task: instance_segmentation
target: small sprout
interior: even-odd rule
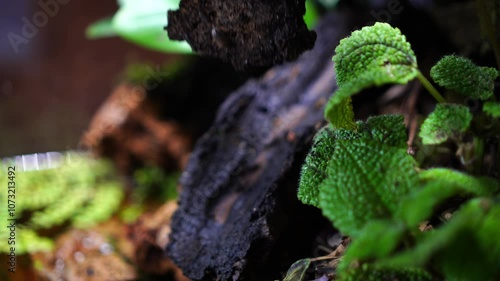
[[[439,144],[444,142],[450,138],[458,140],[461,136],[469,127],[473,117],[468,108],[462,105],[450,104],[437,104],[434,110],[426,119],[422,125],[419,135],[422,138],[423,144]]]
[[[432,68],[430,73],[433,80],[439,85],[448,89],[469,97],[484,100],[488,99],[493,95],[494,85],[494,81],[499,74],[495,68],[477,66],[469,59],[453,55],[450,55],[443,58]]]
[[[286,275],[283,281],[302,281],[304,280],[305,274],[311,263],[311,259],[305,258],[307,259],[303,259],[299,260],[292,264],[288,270]]]

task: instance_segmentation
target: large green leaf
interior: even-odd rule
[[[366,139],[357,139],[353,140],[340,140],[336,142],[332,158],[328,164],[327,176],[320,186],[319,206],[323,210],[323,214],[333,222],[334,226],[347,235],[356,237],[365,224],[374,219],[392,217],[399,207],[401,199],[405,196],[416,183],[417,177],[415,168],[416,164],[414,159],[406,153],[406,149],[392,147],[382,143]]]
[[[402,115],[379,115],[381,116],[371,117],[365,122],[359,121],[353,125],[359,128],[356,132],[345,129],[332,129],[330,125],[323,128],[315,135],[312,147],[306,159],[302,169],[298,192],[298,198],[304,203],[319,207],[319,187],[327,176],[327,168],[330,161],[338,161],[333,159],[336,142],[340,140],[352,140],[362,138],[369,141],[373,141],[385,144],[389,146],[404,148],[406,147],[406,141],[407,137]]]
[[[390,83],[404,84],[418,76],[417,60],[411,46],[406,40],[405,36],[401,34],[400,30],[385,23],[375,23],[377,24],[353,32],[350,37],[341,40],[335,51],[334,61],[339,89],[330,99],[325,110],[325,117],[336,128],[345,128],[352,129],[353,121],[349,118],[354,115],[345,113],[353,110],[345,107],[349,105],[348,100],[353,95],[368,87],[379,86]]]
[[[167,10],[177,9],[179,4],[179,0],[124,0],[119,2],[120,7],[116,14],[110,19],[105,19],[97,22],[89,26],[86,32],[88,37],[92,39],[117,35],[127,40],[147,48],[168,53],[192,53],[189,43],[169,40],[167,32],[163,29],[167,24]]]

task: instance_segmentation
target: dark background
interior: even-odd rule
[[[79,138],[86,129],[92,115],[114,87],[119,82],[126,64],[133,62],[149,62],[155,64],[165,62],[167,58],[165,54],[148,51],[116,37],[96,40],[85,39],[85,28],[91,23],[101,18],[112,15],[117,9],[116,0],[58,0],[67,4],[59,4],[59,10],[53,17],[49,17],[46,25],[39,28],[35,36],[26,44],[20,44],[17,55],[7,36],[11,32],[22,36],[23,16],[33,23],[33,16],[38,12],[43,10],[37,0],[0,0],[0,11],[0,157],[39,152],[66,150],[77,148]],[[51,0],[40,0],[45,3]]]

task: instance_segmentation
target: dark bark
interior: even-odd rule
[[[213,126],[197,143],[181,180],[183,188],[179,208],[173,218],[171,239],[166,251],[187,276],[195,280],[268,280],[280,278],[279,274],[294,260],[307,254],[317,229],[325,224],[316,209],[301,204],[296,197],[296,192],[300,168],[316,131],[324,125],[323,108],[327,100],[336,88],[334,69],[331,59],[339,39],[346,36],[351,25],[346,22],[351,17],[345,11],[342,16],[328,16],[317,27],[318,39],[314,48],[300,57],[294,62],[272,68],[260,80],[252,80],[230,95],[220,108]]]
[[[203,55],[213,56],[231,62],[236,69],[245,69],[257,67],[269,67],[281,62],[293,60],[306,50],[311,49],[316,37],[314,33],[308,30],[303,19],[305,12],[305,0],[262,0],[240,1],[212,0],[182,0],[178,11],[169,11],[167,30],[170,38],[174,40],[186,40],[195,51]]]

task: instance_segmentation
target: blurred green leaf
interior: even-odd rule
[[[89,39],[97,39],[102,38],[113,37],[118,35],[115,30],[112,24],[112,19],[111,17],[109,18],[105,18],[97,21],[88,26],[85,32],[86,32],[86,37]]]
[[[400,210],[398,210],[397,217],[403,220],[408,226],[413,227],[427,219],[429,219],[436,207],[447,199],[453,196],[458,195],[489,196],[500,189],[500,184],[496,180],[486,177],[474,177],[454,170],[442,168],[435,168],[419,172],[419,179],[423,186],[421,189],[414,190],[410,195],[403,199]]]
[[[351,264],[353,262],[361,262],[387,256],[399,245],[404,234],[405,228],[403,224],[390,220],[374,220],[367,223],[367,225],[362,229],[361,233],[349,246],[339,265],[339,270],[347,269]]]
[[[382,259],[377,262],[378,266],[401,267],[417,267],[432,266],[439,272],[443,272],[447,280],[471,280],[494,281],[500,274],[498,263],[500,259],[500,228],[498,222],[498,218],[500,214],[500,205],[491,199],[483,198],[477,198],[470,201],[454,214],[449,222],[437,229],[422,233],[418,236],[415,247],[404,251],[391,257]]]
[[[96,38],[108,37],[115,34],[127,40],[149,49],[170,53],[193,53],[187,42],[173,41],[168,38],[168,35],[164,28],[167,24],[167,10],[177,9],[179,4],[179,0],[124,0],[119,2],[120,7],[116,14],[110,19],[101,20],[89,26],[86,31],[87,36],[91,39]]]
[[[304,16],[304,20],[308,28],[309,29],[313,29],[315,26],[319,17],[319,14],[316,6],[313,2],[312,0],[306,0],[305,4],[306,10],[306,12]]]
[[[338,281],[409,281],[430,281],[434,280],[430,274],[424,270],[419,268],[414,268],[408,267],[404,268],[382,267],[370,264],[364,264],[359,267],[355,268],[351,268],[340,273],[340,277]]]

